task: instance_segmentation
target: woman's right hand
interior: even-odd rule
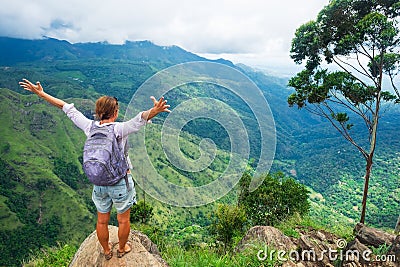
[[[28,80],[27,79],[23,79],[23,81],[18,83],[20,86],[24,88],[24,89],[36,94],[37,95],[45,100],[51,104],[61,109],[63,108],[63,106],[67,103],[62,100],[52,96],[44,92],[43,88],[40,83],[41,82],[37,82],[36,85],[32,83]]]
[[[30,81],[26,79],[21,79],[24,81],[20,82],[19,81],[19,85],[24,88],[24,89],[36,94],[36,95],[41,96],[44,94],[44,91],[39,81],[38,83],[37,81],[36,85],[31,82]]]

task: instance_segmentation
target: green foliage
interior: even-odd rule
[[[69,186],[74,189],[77,190],[79,187],[79,185],[88,184],[90,184],[87,179],[85,175],[81,172],[77,165],[69,162],[65,162],[62,158],[58,158],[54,159],[54,173],[64,182]]]
[[[161,252],[163,257],[171,267],[202,267],[206,266],[221,267],[240,267],[244,266],[251,267],[269,267],[278,266],[279,262],[276,258],[270,259],[268,258],[262,261],[257,258],[257,254],[260,249],[264,249],[264,247],[258,247],[252,248],[240,253],[232,254],[226,254],[222,255],[211,248],[201,248],[186,250],[178,246],[169,245]]]
[[[292,47],[291,51],[292,55],[291,56],[295,63],[301,63],[307,56],[308,58],[307,65],[307,69],[311,70],[320,63],[321,59],[320,60],[319,54],[321,49],[320,47],[319,40],[320,28],[319,30],[318,25],[314,20],[304,24],[299,27],[296,31],[296,38],[292,40]]]
[[[373,255],[381,256],[383,255],[387,255],[387,254],[390,250],[391,249],[391,245],[385,243],[383,244],[378,247],[374,247],[372,246],[371,248]]]
[[[369,90],[367,85],[361,79],[357,78],[357,74],[361,74],[375,82],[374,86],[381,91],[379,79],[382,75],[382,71],[389,75],[393,85],[393,79],[399,69],[397,53],[392,52],[398,48],[398,40],[400,32],[397,26],[398,22],[396,19],[399,15],[399,9],[398,4],[388,2],[384,4],[373,1],[367,1],[368,8],[356,0],[334,0],[320,12],[316,21],[309,22],[299,27],[292,42],[291,56],[296,63],[300,63],[304,60],[307,60],[306,68],[308,75],[304,76],[304,71],[290,80],[289,85],[296,89],[296,93],[289,98],[289,104],[297,104],[303,108],[305,99],[311,103],[326,101],[327,94],[321,101],[314,101],[312,93],[309,98],[303,91],[314,92],[319,86],[314,84],[305,89],[299,82],[310,80],[310,75],[321,63],[324,57],[328,64],[334,62],[346,72],[340,72],[341,76],[351,77],[361,82],[355,87],[364,90],[363,98],[352,99],[348,94],[337,86],[343,83],[341,79],[330,79],[337,82],[329,85],[326,89],[341,92],[356,104],[372,100],[376,90]],[[340,56],[347,56],[351,54],[357,54],[358,64],[349,60],[341,59]],[[359,57],[366,57],[368,61],[368,68],[363,67]],[[293,99],[297,93],[303,96],[302,101],[294,101]],[[315,71],[314,77],[318,77],[319,71]],[[330,78],[326,76],[323,80]]]
[[[383,59],[383,71],[388,75],[396,75],[396,70],[400,69],[399,68],[400,60],[400,54],[392,53],[385,53]],[[374,58],[373,62],[377,62],[380,58],[378,56]],[[374,65],[376,66],[376,63],[374,64],[371,64],[370,62],[369,67],[372,69]]]
[[[320,211],[310,212],[310,215],[302,216],[295,214],[286,220],[283,221],[275,226],[280,230],[287,236],[295,238],[300,238],[300,230],[307,232],[311,229],[314,230],[324,230],[328,232],[336,235],[348,241],[354,240],[354,224],[350,224],[343,221],[339,221],[336,216],[336,221],[331,220],[325,222],[321,215],[322,215],[323,211],[319,210]]]
[[[20,179],[20,175],[16,171],[15,169],[2,159],[0,159],[0,184],[2,185],[0,188],[0,195],[7,197],[6,203],[10,210],[16,212],[21,211],[26,213],[26,204],[23,197],[16,197],[13,193],[18,184],[18,180]]]
[[[398,22],[399,10],[398,4],[386,2],[385,4],[375,1],[370,0],[363,4],[359,1],[353,0],[336,0],[329,3],[319,14],[317,20],[309,22],[299,27],[292,42],[291,56],[296,63],[300,63],[305,60],[307,61],[306,69],[311,71],[317,68],[322,62],[323,57],[329,63],[334,62],[349,74],[356,77],[356,74],[362,74],[369,78],[377,77],[381,70],[393,70],[396,65],[396,61],[394,57],[386,55],[394,55],[393,50],[398,50],[398,40],[400,32],[397,26]],[[360,66],[356,63],[340,59],[340,56],[348,56],[351,54],[356,54]],[[367,57],[371,71],[367,73],[367,68],[361,66],[359,57]],[[353,70],[357,70],[354,75]],[[360,70],[356,68],[361,67]]]
[[[80,243],[93,227],[94,217],[89,212],[85,203],[86,199],[90,199],[89,186],[82,183],[76,191],[61,181],[52,171],[54,158],[68,158],[75,167],[75,171],[80,168],[74,156],[84,136],[75,135],[73,125],[65,118],[59,116],[63,114],[46,105],[35,97],[31,96],[24,96],[1,88],[0,105],[3,126],[0,130],[2,138],[0,169],[0,187],[1,219],[0,236],[1,240],[0,253],[4,256],[0,257],[0,266],[17,266],[32,253],[34,254],[44,246],[54,246],[58,242],[68,241],[72,246]],[[75,175],[73,168],[69,168],[70,174]],[[63,120],[67,124],[60,125]]]
[[[38,224],[37,210],[33,210],[30,205],[31,197],[29,194],[25,193],[17,195],[13,193],[13,189],[17,187],[19,176],[15,170],[8,164],[4,160],[0,159],[0,167],[1,195],[8,197],[6,203],[10,210],[16,214],[19,221],[13,222],[19,226],[15,229],[0,229],[0,253],[3,257],[0,257],[0,266],[18,266],[22,259],[27,257],[32,251],[45,245],[51,245],[55,243],[62,227],[60,223],[60,218],[54,214],[47,220]],[[48,183],[43,180],[39,180],[37,186],[42,190]],[[20,225],[20,221],[25,224]],[[12,251],[9,246],[13,247]]]
[[[0,266],[20,266],[21,261],[29,256],[32,252],[37,250],[44,246],[50,246],[55,245],[62,228],[61,229],[60,219],[54,215],[46,223],[38,224],[33,218],[25,225],[16,229],[12,230],[0,231],[0,252],[2,256],[0,259]],[[13,249],[10,249],[11,245]]]
[[[185,247],[183,243],[177,241],[177,234],[170,236],[163,232],[153,226],[145,225],[141,225],[139,230],[148,235],[151,240],[156,243],[160,251],[162,258],[172,267],[183,267],[224,266],[240,267],[244,266],[255,267],[277,266],[278,262],[275,258],[260,261],[257,257],[258,250],[266,248],[263,246],[257,247],[259,246],[250,247],[242,252],[238,253],[233,253],[221,254],[219,248],[215,243],[215,238],[213,241],[198,243],[197,245]],[[183,231],[187,233],[199,233],[200,228],[195,226],[196,227],[189,227]],[[204,237],[209,235],[205,231],[203,234]]]
[[[187,250],[195,248],[204,248],[205,245],[207,245],[214,240],[214,237],[210,237],[209,234],[208,227],[203,227],[199,225],[194,224],[186,227],[174,233],[173,236],[174,240],[183,248]]]
[[[220,248],[216,244],[215,236],[210,236],[206,230],[201,227],[195,225],[186,227],[178,232],[171,235],[166,231],[161,230],[161,228],[154,225],[136,224],[132,227],[146,234],[157,246],[163,259],[167,262],[169,266],[186,267],[221,266],[243,267],[241,266],[268,267],[277,266],[278,262],[276,258],[268,259],[270,258],[261,261],[257,258],[257,254],[260,249],[265,249],[265,245],[251,247],[239,253],[233,253],[221,254]],[[183,241],[185,241],[187,236],[194,235],[198,242],[197,236],[199,234],[201,234],[203,238],[203,242],[199,242],[186,247]],[[212,238],[205,242],[204,238]]]
[[[245,173],[240,180],[240,184],[239,205],[243,207],[252,226],[257,225],[274,225],[288,218],[296,213],[301,215],[305,215],[309,212],[310,206],[308,199],[309,192],[305,186],[296,181],[292,178],[286,177],[283,173],[279,172],[273,175],[269,174],[265,175],[263,182],[257,189],[250,193],[248,188],[249,188],[251,177],[249,173]]]
[[[211,226],[212,230],[216,235],[216,239],[223,242],[224,246],[224,253],[232,247],[232,241],[234,237],[242,233],[246,221],[246,217],[245,212],[241,207],[224,204],[219,204],[215,213],[215,217],[214,221]]]
[[[77,250],[76,247],[67,244],[63,246],[59,244],[55,247],[45,247],[35,256],[25,264],[22,266],[27,267],[46,267],[50,266],[55,267],[65,267],[69,265],[73,257]]]
[[[135,222],[148,223],[153,216],[153,207],[148,203],[147,203],[143,200],[139,200],[131,209],[130,214],[130,218],[131,222]]]

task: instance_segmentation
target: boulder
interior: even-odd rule
[[[352,241],[348,243],[346,247],[344,248],[343,257],[344,266],[364,266],[370,264],[372,264],[371,259],[370,259],[372,251],[367,246],[363,244],[362,244],[357,238]]]
[[[306,232],[303,232],[298,240],[298,253],[299,259],[301,263],[306,266],[320,266],[326,267],[328,266],[333,267],[331,259],[328,252],[333,251],[337,249],[337,243],[339,238],[332,234],[322,230],[310,230]]]
[[[121,258],[117,258],[118,238],[118,227],[109,225],[110,241],[113,245],[113,256],[110,260],[106,260],[103,253],[103,250],[97,238],[96,231],[92,233],[85,239],[76,253],[69,267],[93,266],[98,267],[102,266],[107,267],[117,267],[121,266],[138,267],[168,267],[168,264],[162,259],[157,247],[146,235],[137,231],[131,231],[128,239],[132,244],[132,251],[126,254]]]
[[[397,265],[395,266],[400,266],[400,235],[397,235],[397,236],[391,246],[387,254],[388,256],[389,254],[392,258],[394,255],[395,262],[393,264],[394,267],[396,263]]]
[[[370,246],[378,247],[385,244],[387,245],[391,245],[394,241],[396,236],[374,228],[368,227],[361,223],[357,223],[354,230],[356,237],[359,241],[365,245]]]
[[[342,267],[364,267],[361,263],[357,262],[348,262],[347,264],[347,262],[343,264]]]
[[[277,250],[283,250],[288,252],[292,250],[296,249],[296,245],[290,238],[286,236],[279,230],[273,227],[269,226],[255,226],[250,228],[246,234],[238,244],[235,249],[235,252],[241,252],[250,246],[252,246],[255,244],[262,244]]]
[[[308,267],[302,263],[303,262],[296,263],[292,261],[286,261],[288,262],[283,263],[282,267]]]

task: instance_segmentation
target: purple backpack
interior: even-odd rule
[[[96,185],[105,186],[114,185],[127,175],[128,167],[123,150],[118,143],[117,139],[114,132],[114,124],[103,126],[97,126],[93,120],[90,131],[84,146],[83,157],[83,169],[90,182]]]

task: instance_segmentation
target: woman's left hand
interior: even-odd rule
[[[153,110],[158,114],[158,113],[165,112],[172,112],[168,109],[170,106],[171,105],[167,105],[167,100],[164,99],[164,97],[162,97],[157,101],[155,97],[153,96],[149,97],[151,98],[154,104]]]
[[[149,97],[152,99],[154,106],[150,109],[142,113],[142,118],[146,120],[150,120],[151,119],[157,115],[162,112],[172,112],[168,109],[170,106],[171,105],[167,105],[167,100],[164,99],[164,97],[162,97],[158,100],[153,96]]]

